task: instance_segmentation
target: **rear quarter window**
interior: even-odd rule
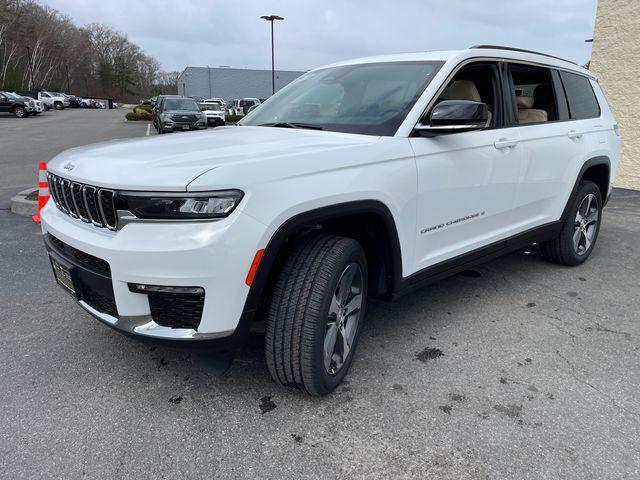
[[[600,116],[601,111],[590,81],[587,77],[580,75],[567,72],[561,70],[560,74],[567,98],[569,109],[571,119],[580,119],[595,118]]]

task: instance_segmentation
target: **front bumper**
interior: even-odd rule
[[[236,330],[243,312],[249,288],[244,281],[255,253],[265,232],[265,226],[238,211],[225,219],[212,222],[174,222],[130,223],[117,232],[108,231],[72,218],[58,210],[51,201],[41,210],[41,224],[48,250],[73,266],[81,286],[88,282],[99,298],[113,299],[113,308],[105,308],[103,300],[95,303],[94,296],[79,294],[76,299],[81,307],[105,324],[127,333],[159,339],[178,340],[205,340],[231,336]],[[152,314],[149,295],[131,292],[130,284],[188,287],[197,285],[205,290],[200,322],[192,328],[173,328],[156,322]],[[102,260],[108,264],[108,274],[82,262],[71,254],[71,249]],[[58,239],[55,246],[49,239],[49,234]]]
[[[224,116],[218,115],[207,115],[207,120],[208,124],[212,124],[216,126],[223,125],[225,124],[225,120]]]
[[[175,131],[192,130],[207,129],[207,122],[203,121],[193,122],[166,122],[166,121],[162,123],[162,127],[164,131]]]

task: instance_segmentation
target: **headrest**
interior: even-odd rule
[[[532,108],[534,101],[533,97],[525,96],[516,96],[517,105],[518,109],[528,109]]]
[[[534,102],[534,106],[536,105],[547,106],[554,103],[553,92],[551,86],[548,84],[541,84],[536,86],[533,93]]]
[[[448,89],[448,100],[466,100],[478,102],[481,102],[481,98],[479,93],[476,87],[474,82],[470,80],[457,80],[452,82]]]

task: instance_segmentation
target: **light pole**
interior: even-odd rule
[[[270,15],[268,16],[261,16],[260,18],[270,22],[271,24],[271,40],[272,74],[272,94],[275,94],[275,72],[274,49],[274,29],[273,25],[275,20],[284,20],[284,18],[276,15]]]
[[[66,75],[67,83],[67,94],[70,94],[70,84],[69,69],[68,64],[65,64]]]

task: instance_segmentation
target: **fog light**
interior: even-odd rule
[[[150,285],[132,283],[128,283],[129,290],[134,293],[139,293],[143,294],[156,293],[181,294],[190,294],[204,296],[205,290],[201,287],[166,286]]]

